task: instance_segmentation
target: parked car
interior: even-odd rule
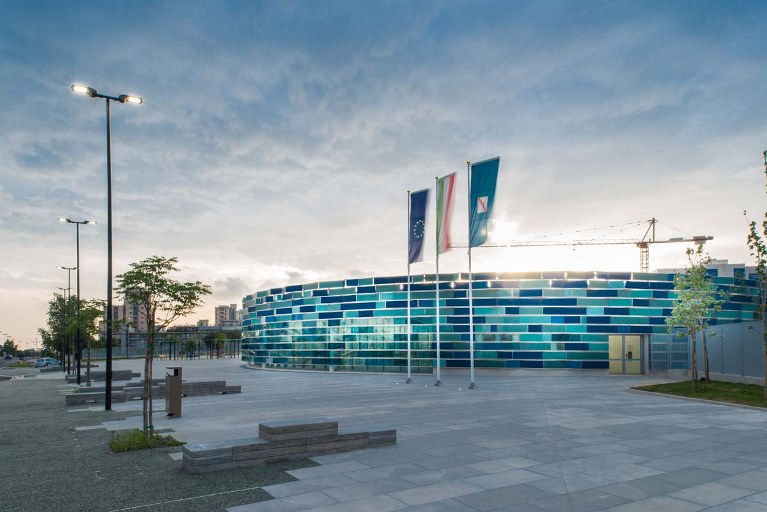
[[[5,360],[9,360],[13,359],[13,356],[9,354],[6,354],[4,358]]]
[[[56,359],[48,357],[43,357],[45,358],[40,358],[36,359],[34,365],[36,368],[52,366],[60,366],[61,362]]]

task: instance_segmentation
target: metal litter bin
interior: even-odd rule
[[[166,384],[165,405],[167,416],[174,418],[181,417],[182,385],[182,367],[178,366],[167,367],[165,383]]]

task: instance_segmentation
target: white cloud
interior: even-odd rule
[[[4,249],[0,254],[0,290],[24,289],[27,315],[13,315],[6,330],[32,337],[55,285],[63,280],[56,266],[72,264],[74,229],[54,222],[61,215],[99,220],[80,232],[84,295],[104,295],[106,243],[104,103],[71,95],[68,84],[79,80],[110,93],[131,92],[145,97],[143,106],[112,105],[115,274],[151,254],[179,256],[183,278],[211,283],[215,292],[196,316],[209,318],[214,304],[235,302],[260,288],[321,279],[404,273],[405,190],[433,186],[433,176],[459,171],[454,238],[464,239],[465,160],[502,155],[497,210],[508,234],[523,237],[655,218],[692,234],[713,234],[712,256],[744,259],[742,210],[762,212],[764,184],[760,166],[767,92],[760,28],[747,21],[764,15],[764,6],[692,5],[659,8],[641,5],[554,3],[521,5],[502,2],[372,4],[299,2],[238,6],[188,2],[180,15],[174,2],[158,2],[115,18],[85,6],[13,4],[0,24],[0,47],[7,79],[0,86],[0,147],[0,235]],[[476,266],[519,268],[635,268],[639,259],[635,247],[478,251]],[[452,251],[440,262],[443,271],[464,270],[464,251]],[[684,248],[653,250],[653,262],[675,261]],[[427,245],[425,261],[414,270],[432,272],[433,248]]]

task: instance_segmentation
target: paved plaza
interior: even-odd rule
[[[182,361],[185,380],[223,379],[242,386],[242,394],[184,398],[182,418],[168,420],[159,412],[154,427],[174,429],[174,436],[191,443],[257,437],[259,421],[326,418],[338,420],[342,429],[397,428],[398,445],[316,457],[321,466],[289,471],[298,480],[263,488],[276,499],[232,508],[228,512],[359,511],[594,511],[767,511],[767,411],[625,391],[631,386],[659,381],[655,378],[537,372],[477,376],[477,389],[468,391],[466,375],[443,375],[443,387],[433,387],[433,376],[417,376],[407,386],[403,375],[344,374],[245,369],[238,360]],[[104,424],[110,429],[140,426],[140,416]],[[114,367],[140,369],[140,361],[118,362]],[[140,403],[114,404],[114,410],[139,409]],[[163,375],[165,366],[173,363],[157,362],[155,377]]]

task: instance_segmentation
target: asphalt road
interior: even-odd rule
[[[226,507],[260,501],[271,497],[259,487],[294,480],[284,471],[315,464],[308,460],[207,474],[189,474],[181,470],[181,463],[171,459],[169,453],[180,452],[180,447],[173,447],[117,454],[111,453],[108,448],[110,434],[103,428],[76,431],[76,427],[99,425],[104,421],[125,418],[129,413],[65,407],[61,392],[64,388],[63,378],[41,377],[37,369],[1,369],[0,374],[17,376],[13,380],[0,380],[0,494],[0,511],[115,511],[128,509],[138,512],[223,511]]]

